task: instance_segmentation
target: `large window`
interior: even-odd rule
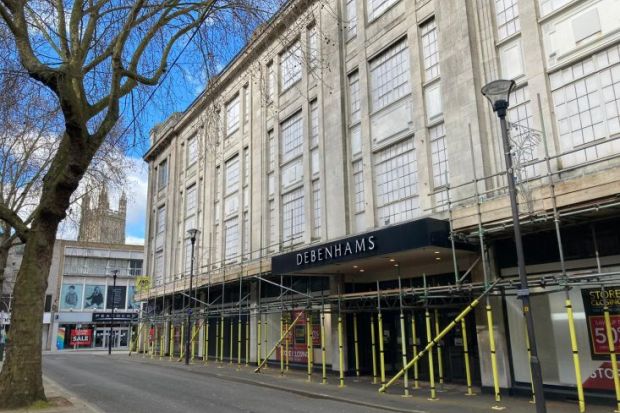
[[[275,200],[271,199],[269,202],[268,228],[269,229],[268,236],[268,241],[267,241],[270,251],[277,250],[278,237],[277,236],[277,219],[275,207]]]
[[[312,230],[312,238],[316,239],[320,238],[321,226],[321,196],[320,181],[317,179],[312,182],[313,221]]]
[[[359,73],[360,72],[356,71],[349,75],[349,116],[351,125],[358,123],[361,119],[361,107],[360,90]]]
[[[303,138],[302,115],[300,111],[286,120],[281,125],[281,138],[280,136],[281,146],[282,162],[286,162],[302,154],[303,150]]]
[[[157,218],[156,225],[156,240],[155,245],[157,250],[163,249],[165,241],[166,221],[166,206],[162,206],[158,208],[157,213],[156,220]]]
[[[446,144],[444,123],[441,123],[429,129],[431,148],[432,167],[433,175],[433,185],[435,189],[447,185],[448,165],[448,158]]]
[[[226,261],[232,260],[236,259],[239,254],[239,231],[238,218],[236,217],[229,220],[225,221],[224,225],[225,237],[225,257]]]
[[[310,28],[308,32],[308,54],[308,63],[309,71],[312,71],[318,67],[320,59],[319,48],[319,39],[316,25]]]
[[[356,214],[364,212],[365,208],[364,189],[363,168],[362,159],[357,161],[353,162],[352,166],[353,178],[353,199],[354,213]]]
[[[277,163],[277,159],[276,144],[273,129],[268,132],[267,136],[268,146],[268,170],[273,171]]]
[[[429,81],[439,76],[440,74],[438,41],[436,23],[434,17],[421,26],[421,36],[423,60],[425,77],[425,81]]]
[[[196,228],[196,220],[197,198],[197,187],[195,183],[192,186],[188,188],[186,192],[185,207],[185,231],[186,231],[192,228]]]
[[[409,54],[405,38],[394,45],[370,62],[371,94],[372,110],[376,111],[381,109],[393,102],[410,93],[409,73],[410,71]]]
[[[518,0],[495,0],[496,22],[498,33],[498,40],[502,40],[520,31],[520,25],[518,5]]]
[[[367,0],[368,20],[372,20],[378,17],[386,11],[390,6],[399,0]]]
[[[239,95],[236,95],[226,106],[226,134],[229,135],[236,131],[239,127],[240,117],[240,110]]]
[[[157,286],[162,285],[164,280],[164,255],[163,251],[158,251],[160,252],[155,253],[154,272],[154,284]]]
[[[196,135],[193,136],[187,140],[186,149],[187,167],[188,167],[194,164],[198,158],[198,139]]]
[[[293,242],[297,239],[302,237],[305,223],[304,208],[304,203],[303,186],[282,196],[282,238],[284,242],[289,241]]]
[[[346,14],[347,24],[345,28],[345,35],[347,41],[353,39],[357,34],[357,17],[356,4],[356,0],[346,0]]]
[[[417,188],[417,161],[412,137],[408,139],[390,146],[375,153],[374,158],[375,187],[378,223],[379,226],[387,225],[413,218],[419,214],[419,206]]]
[[[160,190],[166,187],[168,183],[168,164],[167,160],[164,160],[159,164],[158,169],[158,189]]]
[[[594,141],[620,133],[620,46],[614,46],[599,53],[592,57],[550,75],[550,80],[555,111],[559,132],[561,149],[566,150],[589,144]],[[602,150],[603,146],[595,146],[583,151],[580,160],[596,158],[606,154]]]
[[[302,75],[302,53],[300,41],[296,41],[289,49],[284,52],[281,58],[281,79],[282,89],[285,90],[301,79]]]
[[[232,158],[226,162],[225,167],[226,172],[225,181],[225,195],[228,195],[238,190],[240,176],[239,159],[238,155]]]
[[[275,94],[275,74],[273,62],[271,62],[267,65],[266,72],[267,70],[266,81],[267,101],[270,102],[274,100]]]
[[[541,16],[545,16],[553,11],[558,9],[573,0],[539,0],[540,6],[540,12]]]

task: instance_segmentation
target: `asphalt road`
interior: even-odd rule
[[[290,413],[305,412],[326,412],[351,413],[366,412],[375,413],[377,410],[335,401],[311,398],[288,392],[245,383],[241,383],[157,364],[141,363],[118,357],[108,357],[96,354],[82,353],[48,354],[44,356],[44,374],[83,400],[106,412],[156,413],[199,412],[227,413],[232,412],[263,412],[267,413],[282,412]]]

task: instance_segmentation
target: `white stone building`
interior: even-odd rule
[[[609,380],[595,381],[597,372],[606,368],[599,350],[591,342],[590,308],[576,274],[604,273],[613,282],[620,260],[618,199],[620,133],[620,3],[615,0],[414,0],[293,0],[281,9],[185,112],[175,114],[152,131],[151,147],[144,156],[149,165],[148,219],[145,251],[146,273],[152,277],[150,322],[159,325],[163,353],[171,351],[169,332],[174,328],[173,352],[180,348],[179,323],[186,309],[191,257],[190,227],[198,229],[193,282],[198,299],[196,340],[205,340],[203,319],[218,324],[218,336],[210,337],[209,355],[217,341],[239,336],[231,326],[237,316],[248,324],[249,352],[241,352],[255,362],[277,342],[281,307],[291,317],[311,295],[315,312],[319,296],[327,297],[325,324],[327,362],[335,372],[340,369],[335,313],[337,297],[343,299],[345,342],[344,371],[354,372],[352,323],[359,321],[361,373],[370,373],[370,314],[376,314],[376,289],[385,290],[383,335],[388,373],[401,367],[398,304],[390,304],[401,277],[403,286],[419,288],[405,292],[407,317],[423,322],[419,292],[425,275],[429,285],[446,289],[457,282],[479,286],[485,276],[482,262],[487,262],[487,277],[513,279],[516,273],[499,122],[479,89],[497,78],[514,79],[518,86],[510,97],[509,113],[524,224],[527,268],[540,295],[533,299],[544,379],[550,389],[571,390],[576,386],[562,294],[546,293],[545,286],[561,268],[553,223],[555,202],[563,236],[564,265],[573,281],[570,293],[575,310],[583,383],[588,392],[609,394]],[[500,387],[529,392],[529,375],[520,306],[513,295],[503,292],[492,298]],[[484,310],[467,319],[475,383],[491,388],[489,332]],[[449,382],[464,380],[461,332],[451,334],[443,341],[444,376]],[[433,297],[430,308],[442,308],[437,321],[445,326],[472,297],[456,291],[452,301]],[[314,365],[320,364],[320,345],[314,344]],[[480,257],[480,227],[483,233],[484,257]],[[409,359],[414,341],[405,337]],[[236,346],[231,355],[226,345],[225,357],[239,357]],[[455,246],[450,245],[450,227],[455,230]],[[419,344],[428,342],[422,333]]]

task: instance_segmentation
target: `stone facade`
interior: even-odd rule
[[[121,196],[117,211],[110,209],[108,192],[106,187],[104,186],[99,193],[95,203],[91,198],[90,193],[85,194],[82,203],[81,214],[79,228],[78,241],[117,244],[125,244],[125,232],[127,200],[124,192]]]

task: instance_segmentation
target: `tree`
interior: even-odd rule
[[[149,96],[146,90],[159,84],[165,77],[173,56],[182,52],[189,43],[198,45],[203,56],[217,56],[217,44],[209,43],[212,37],[241,30],[247,33],[277,8],[277,0],[206,0],[202,1],[156,0],[85,0],[73,2],[61,0],[0,0],[0,17],[10,32],[20,62],[27,75],[48,89],[54,97],[62,122],[62,130],[55,144],[52,156],[41,180],[40,197],[27,221],[4,203],[0,203],[0,219],[9,225],[14,236],[25,244],[23,260],[16,280],[7,358],[0,376],[0,407],[16,407],[28,405],[38,400],[45,400],[41,372],[41,317],[54,240],[59,224],[66,216],[72,198],[106,139],[133,98]]]

